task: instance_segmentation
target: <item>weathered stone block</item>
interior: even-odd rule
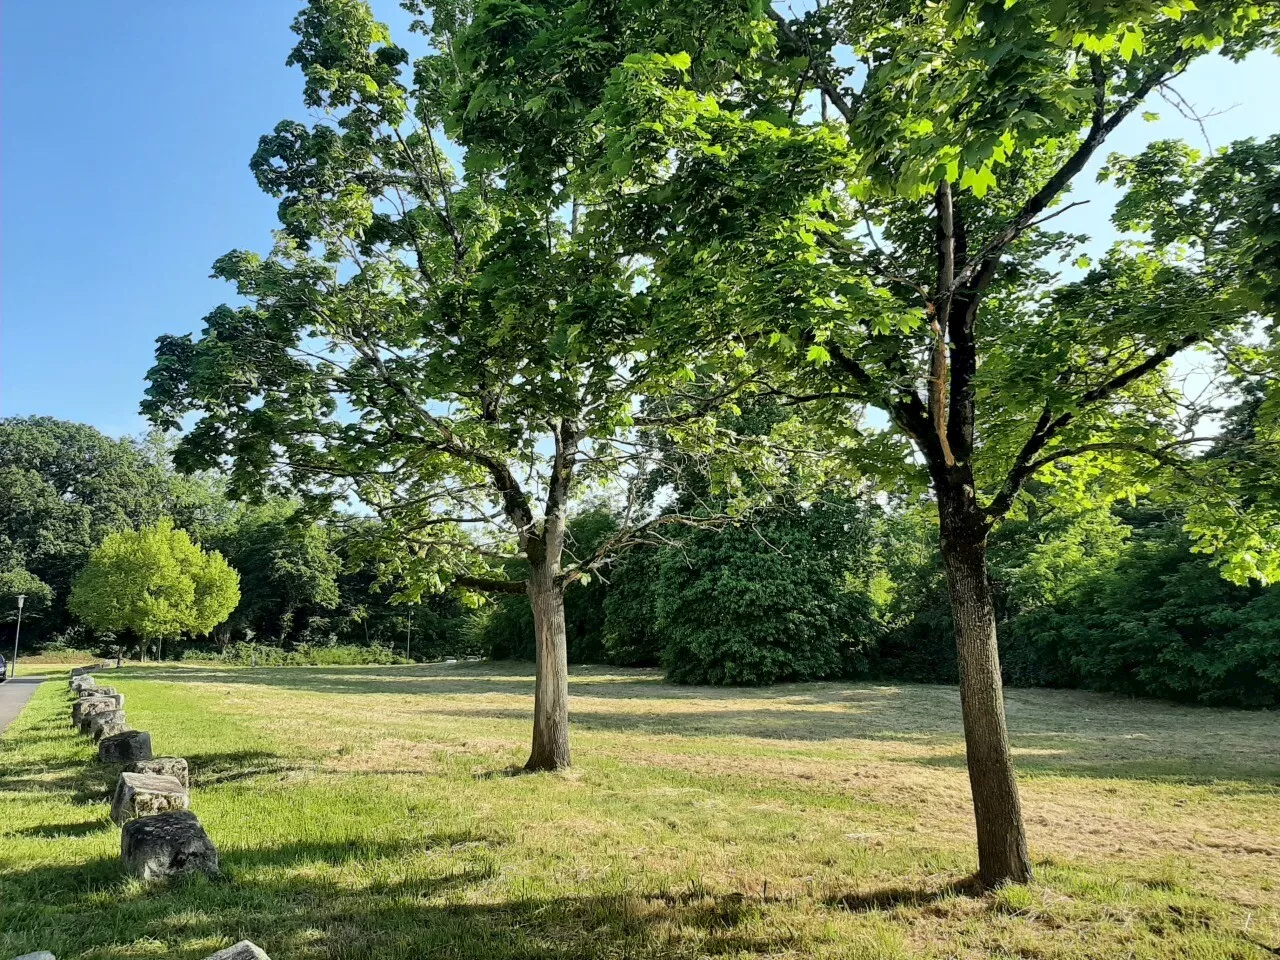
[[[95,684],[84,686],[76,692],[78,698],[83,699],[94,697],[119,697],[123,698],[123,694],[118,694],[114,687],[109,687],[99,686]]]
[[[121,711],[124,705],[122,694],[115,694],[111,696],[90,696],[77,700],[72,706],[72,725],[81,726],[85,719],[95,714]]]
[[[118,779],[109,814],[113,822],[120,826],[133,819],[152,816],[171,811],[186,810],[190,804],[186,788],[175,778],[161,775],[134,773],[122,773]]]
[[[56,960],[55,955],[47,951],[38,951],[40,952],[30,953],[13,959],[15,960]]]
[[[185,788],[189,789],[189,770],[187,761],[183,758],[162,757],[132,761],[126,765],[126,772],[144,774],[149,774],[173,777]]]
[[[148,732],[142,731],[127,730],[103,738],[99,743],[99,758],[100,762],[125,764],[152,759],[151,739]]]
[[[86,732],[94,742],[99,742],[104,738],[126,732],[128,728],[123,711],[115,711],[110,713],[96,714],[88,719]]]
[[[84,675],[71,677],[68,682],[69,688],[74,692],[87,688],[91,688],[96,686],[96,681],[92,676]]]
[[[270,960],[267,954],[260,948],[247,939],[209,956],[205,960]]]
[[[121,855],[128,870],[145,881],[153,881],[193,872],[217,875],[219,871],[216,849],[195,815],[188,811],[175,811],[129,821],[123,828],[121,839]]]

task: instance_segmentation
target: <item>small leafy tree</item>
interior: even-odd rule
[[[130,631],[145,644],[152,640],[175,639],[184,634],[205,635],[228,617],[239,603],[239,576],[216,551],[207,552],[194,545],[185,531],[175,529],[167,518],[150,528],[112,533],[94,553],[73,586],[69,605],[74,613],[95,629],[114,632]]]

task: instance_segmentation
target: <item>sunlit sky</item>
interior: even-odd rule
[[[246,165],[259,137],[283,118],[305,118],[299,72],[283,65],[294,38],[288,27],[299,5],[293,0],[6,0],[0,8],[0,416],[46,415],[86,422],[114,435],[142,432],[146,425],[137,412],[157,335],[198,330],[206,313],[232,295],[226,284],[208,278],[213,260],[235,246],[266,250],[275,221],[275,201],[259,191]],[[1260,54],[1237,66],[1218,58],[1202,58],[1176,86],[1202,115],[1211,145],[1280,132],[1280,58]],[[1180,137],[1205,147],[1201,128],[1155,97],[1148,106],[1162,117],[1153,124],[1132,116],[1113,138],[1107,149],[1133,153],[1153,138]],[[1100,159],[1079,181],[1072,199],[1091,201],[1061,216],[1060,228],[1089,233],[1100,250],[1115,237],[1107,220],[1116,195],[1092,182]],[[407,17],[393,0],[373,0],[374,11],[402,37]]]

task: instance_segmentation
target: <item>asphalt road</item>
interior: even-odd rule
[[[19,714],[44,678],[40,677],[11,678],[0,685],[0,733],[4,730]]]

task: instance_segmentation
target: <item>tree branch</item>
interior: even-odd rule
[[[1153,371],[1177,353],[1202,339],[1202,335],[1193,332],[1155,351],[1140,363],[1082,394],[1072,408],[1054,417],[1051,406],[1047,403],[1035,427],[1020,451],[998,494],[985,511],[990,520],[1000,519],[1010,509],[1017,495],[1030,477],[1047,459],[1035,460],[1036,456],[1062,429],[1070,424],[1083,409],[1105,400],[1135,381]]]
[[[769,6],[768,12],[783,39],[796,48],[804,51],[809,58],[811,70],[819,88],[848,124],[852,123],[856,115],[856,111],[830,77],[824,66],[816,63],[811,45],[807,39],[799,36],[785,17]]]
[[[1058,170],[1034,195],[1027,200],[1019,211],[984,247],[977,257],[954,278],[956,288],[973,280],[972,287],[979,292],[984,289],[997,268],[1003,251],[1049,206],[1090,160],[1097,149],[1122,121],[1130,115],[1151,91],[1168,79],[1168,74],[1177,67],[1177,60],[1171,61],[1155,69],[1123,103],[1110,116],[1106,116],[1106,78],[1100,56],[1094,55],[1089,59],[1094,87],[1094,111],[1091,126],[1083,141]]]

